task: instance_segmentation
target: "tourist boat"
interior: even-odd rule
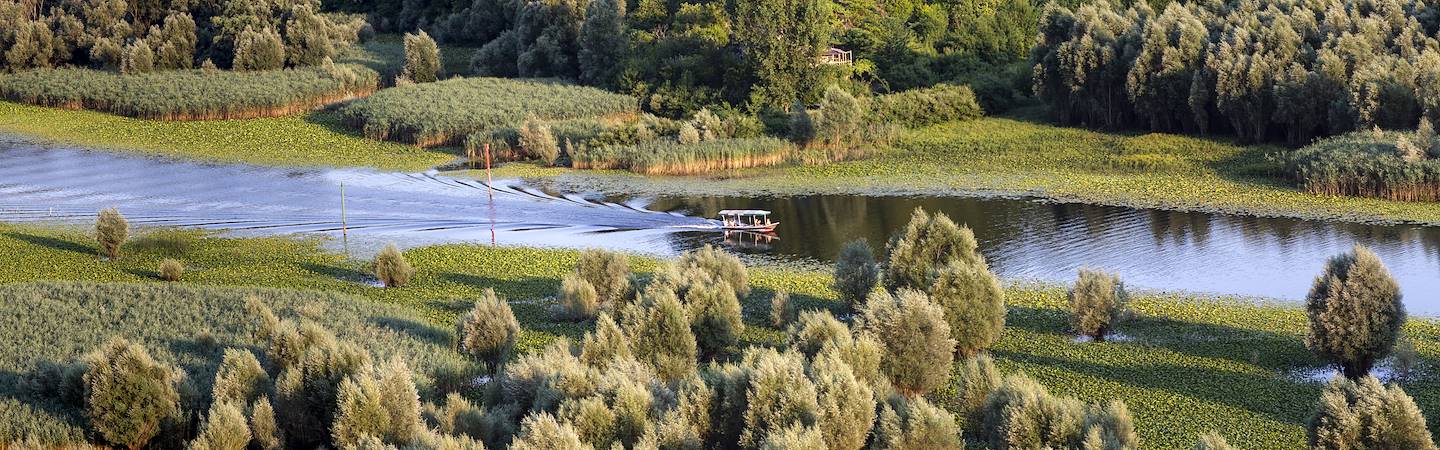
[[[759,210],[724,210],[719,212],[719,219],[723,230],[746,231],[764,233],[772,233],[779,224],[770,220],[771,211]]]

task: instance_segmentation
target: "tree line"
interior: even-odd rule
[[[158,1],[92,0],[0,0],[0,70],[10,71],[71,65],[110,69],[130,73],[193,68],[197,66],[246,70],[265,70],[285,67],[318,65],[334,57],[343,48],[354,43],[366,25],[363,19],[322,14],[319,0],[274,1],[230,0],[162,0]]]
[[[1039,35],[1032,53],[1034,92],[1049,105],[1054,116],[1062,122],[1105,128],[1145,128],[1156,131],[1233,133],[1246,142],[1281,141],[1297,146],[1317,137],[1373,128],[1414,129],[1422,116],[1440,121],[1440,7],[1423,0],[1244,0],[1230,1],[1208,0],[1169,4],[1159,12],[1143,3],[1122,10],[1104,1],[1077,7],[1048,6],[1040,18]]]

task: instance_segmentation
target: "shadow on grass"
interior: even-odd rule
[[[560,282],[558,279],[535,277],[528,277],[516,280],[498,279],[484,276],[451,272],[445,272],[438,277],[445,282],[465,285],[480,290],[491,288],[499,295],[504,297],[512,303],[519,302],[527,302],[557,295]]]
[[[318,275],[332,278],[343,281],[360,283],[367,282],[373,279],[372,275],[357,269],[313,263],[302,263],[301,268],[311,273]]]
[[[392,317],[374,317],[369,320],[382,327],[400,333],[408,335],[420,340],[444,347],[452,346],[454,342],[453,335],[445,330],[423,323],[408,319]]]
[[[49,237],[17,232],[8,232],[4,234],[6,237],[18,240],[34,245],[46,247],[57,250],[73,252],[86,255],[96,255],[97,252],[95,248],[70,241]]]
[[[1227,360],[1243,364],[1251,364],[1271,372],[1320,366],[1324,364],[1310,352],[1299,338],[1266,331],[1192,322],[1149,316],[1136,316],[1120,324],[1116,331],[1135,339],[1132,344],[1164,349],[1197,357]],[[1068,313],[1061,310],[1011,306],[1008,312],[1006,326],[1038,333],[1073,335]]]

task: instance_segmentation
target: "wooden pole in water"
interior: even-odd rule
[[[493,203],[493,181],[491,177],[491,162],[490,143],[484,144],[485,161],[487,180],[487,192],[492,203]]]
[[[343,182],[340,184],[340,188],[342,220],[342,238],[347,256],[350,254],[348,246],[348,220],[346,212],[345,199],[345,188]]]

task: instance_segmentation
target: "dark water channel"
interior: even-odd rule
[[[365,170],[287,169],[185,162],[75,149],[43,147],[0,135],[0,221],[89,224],[99,208],[116,206],[139,226],[180,226],[222,230],[238,236],[299,234],[341,237],[341,185],[344,191],[349,246],[363,253],[391,241],[407,246],[453,243],[609,248],[667,256],[712,242],[739,252],[786,260],[827,263],[845,241],[865,237],[879,250],[891,233],[903,226],[916,206],[943,212],[973,228],[994,270],[1005,278],[1068,282],[1082,265],[1118,272],[1133,287],[1301,300],[1326,259],[1360,242],[1380,254],[1401,284],[1411,313],[1440,315],[1440,228],[1365,225],[1049,203],[1010,199],[820,196],[781,198],[678,197],[636,198],[550,192],[515,180],[497,180],[492,201],[483,182],[427,174],[398,174]],[[776,237],[722,234],[709,219],[720,209],[770,209],[781,223]]]

